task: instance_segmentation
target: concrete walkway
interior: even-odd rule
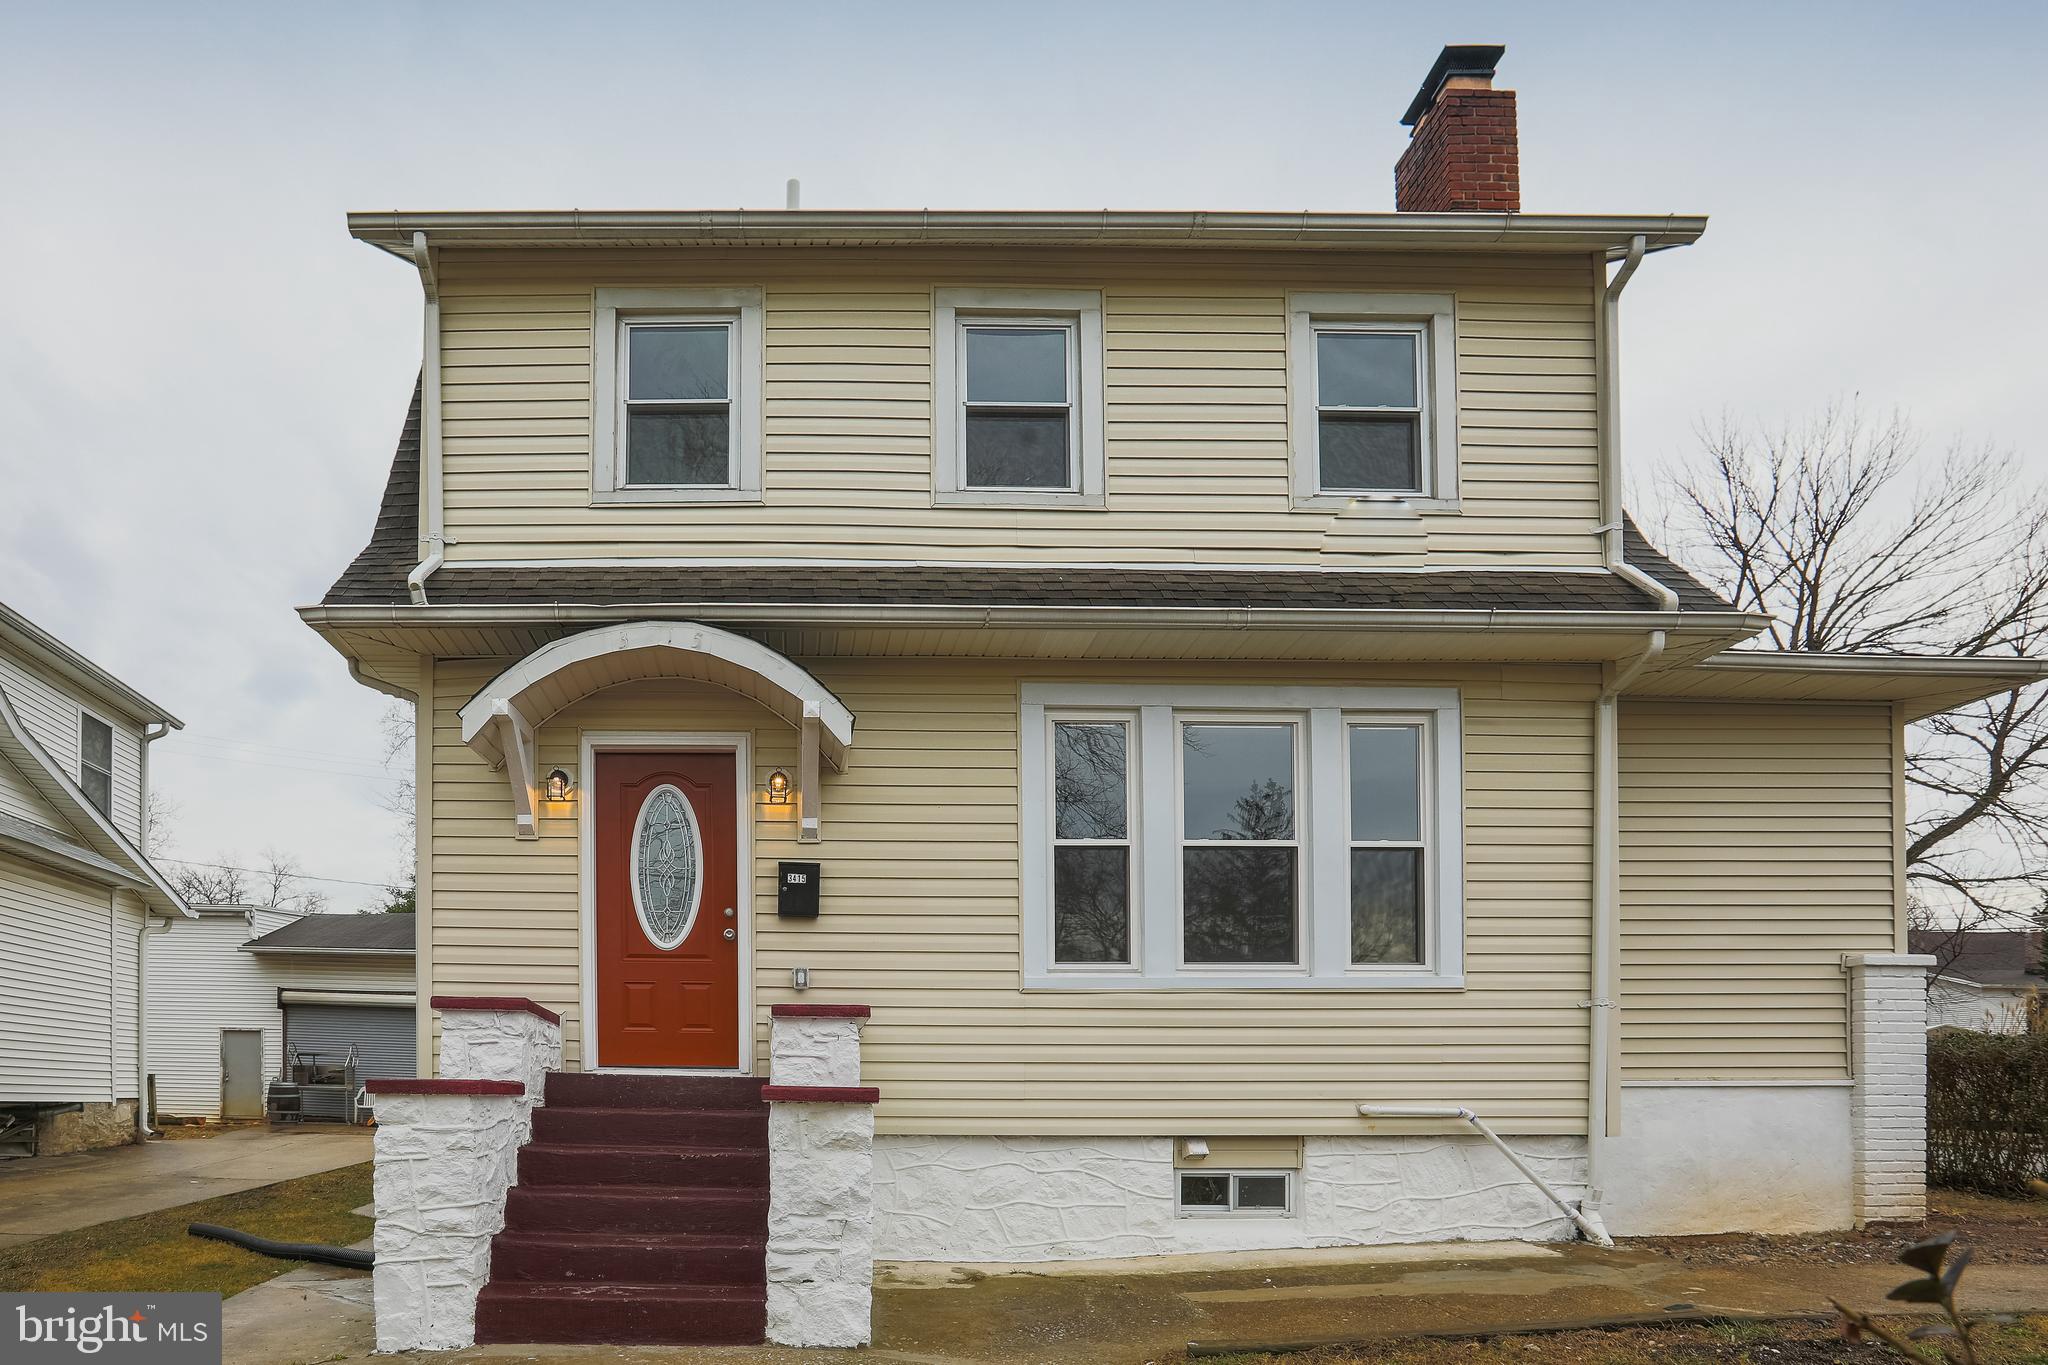
[[[1191,1341],[1265,1343],[1362,1338],[1443,1328],[1478,1328],[1660,1312],[1679,1304],[1710,1312],[1768,1314],[1827,1312],[1829,1296],[1878,1309],[1903,1272],[1891,1264],[1820,1265],[1785,1259],[1733,1266],[1686,1266],[1654,1250],[1493,1243],[1343,1249],[1303,1253],[1268,1253],[1031,1267],[991,1274],[988,1267],[883,1267],[876,1283],[876,1342],[860,1359],[888,1365],[1120,1365],[1179,1359]],[[322,1271],[253,1289],[229,1303],[225,1343],[229,1365],[304,1365],[318,1361],[520,1362],[524,1365],[679,1365],[684,1362],[783,1365],[848,1359],[845,1352],[752,1348],[483,1347],[449,1354],[373,1358],[367,1281],[334,1282]],[[1979,1264],[1969,1272],[1969,1303],[1982,1311],[2048,1310],[2048,1265]]]
[[[369,1161],[372,1156],[372,1135],[364,1128],[311,1124],[302,1126],[234,1128],[212,1138],[165,1140],[89,1153],[0,1162],[0,1247],[16,1245],[36,1238]]]

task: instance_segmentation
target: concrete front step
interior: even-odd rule
[[[734,1108],[761,1104],[760,1092],[765,1083],[762,1078],[735,1076],[681,1076],[626,1073],[553,1072],[547,1075],[544,1094],[545,1106],[635,1108],[669,1107]]]
[[[765,1104],[749,1108],[699,1109],[578,1106],[557,1108],[543,1107],[533,1110],[533,1136],[535,1143],[621,1146],[646,1145],[656,1146],[755,1147],[766,1150],[768,1111]]]
[[[479,1344],[520,1343],[661,1344],[758,1344],[765,1337],[765,1290],[757,1287],[688,1286],[636,1283],[588,1284],[493,1282],[483,1288],[477,1303],[476,1338]]]
[[[727,1285],[761,1288],[765,1282],[765,1237],[712,1236],[689,1234],[661,1236],[601,1232],[577,1233],[507,1232],[493,1240],[491,1282],[594,1283],[651,1283],[700,1286]]]
[[[518,1153],[519,1184],[536,1187],[633,1185],[681,1188],[724,1187],[767,1188],[770,1156],[764,1147],[744,1148],[599,1144],[575,1145],[535,1141]]]
[[[664,1185],[545,1186],[516,1185],[509,1190],[506,1205],[506,1231],[654,1234],[704,1234],[765,1237],[768,1189],[722,1188],[679,1189]]]

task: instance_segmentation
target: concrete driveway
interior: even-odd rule
[[[338,1125],[234,1128],[211,1138],[170,1140],[87,1153],[0,1162],[0,1248],[41,1237],[365,1162],[373,1158],[370,1130]]]

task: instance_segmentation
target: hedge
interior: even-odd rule
[[[2048,1178],[2048,1034],[1995,1035],[1962,1030],[1947,1030],[1931,1035],[1928,1042],[1928,1179],[1933,1185],[2005,1195],[2024,1195],[2030,1179]]]

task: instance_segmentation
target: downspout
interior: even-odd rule
[[[1618,343],[1620,295],[1642,262],[1647,246],[1645,235],[1634,235],[1619,270],[1605,283],[1598,320],[1597,407],[1596,433],[1599,472],[1602,555],[1605,566],[1645,589],[1660,593],[1626,571],[1622,547],[1622,509],[1618,428]],[[1660,602],[1660,610],[1674,609],[1675,596],[1669,606]]]
[[[138,826],[138,845],[146,857],[151,852],[150,805],[150,746],[169,733],[172,727],[167,721],[144,727],[142,732],[139,765],[139,780],[141,804]]]
[[[1357,1110],[1362,1116],[1376,1118],[1449,1119],[1466,1122],[1503,1155],[1519,1173],[1531,1182],[1591,1241],[1610,1248],[1614,1243],[1596,1214],[1584,1205],[1575,1208],[1517,1154],[1470,1107],[1432,1106],[1392,1106],[1360,1104]]]
[[[138,932],[136,965],[137,975],[136,1075],[137,1099],[135,1126],[137,1143],[144,1142],[155,1135],[148,1125],[148,1107],[147,1004],[147,942],[153,930],[168,930],[173,922],[168,919],[159,919],[145,911],[143,923]]]
[[[1623,666],[1610,665],[1594,707],[1594,824],[1592,925],[1589,982],[1588,1186],[1582,1209],[1597,1222],[1605,1194],[1602,1182],[1605,1140],[1620,1133],[1618,1066],[1620,991],[1618,975],[1620,919],[1618,696],[1665,650],[1666,633],[1650,631],[1642,650]],[[1650,596],[1659,612],[1674,613],[1680,608],[1676,592],[1625,561],[1620,468],[1618,380],[1619,297],[1645,257],[1647,238],[1638,233],[1632,239],[1620,267],[1604,287],[1598,320],[1597,423],[1602,561],[1609,571]]]
[[[1582,1208],[1597,1221],[1605,1193],[1601,1183],[1605,1139],[1620,1134],[1618,1071],[1615,1058],[1619,1040],[1620,992],[1618,973],[1620,922],[1620,870],[1618,728],[1618,696],[1665,650],[1666,632],[1650,631],[1642,650],[1623,665],[1611,665],[1594,707],[1594,865],[1590,976],[1591,998],[1584,1003],[1589,1012],[1588,1161],[1588,1194]]]
[[[421,492],[423,533],[420,538],[423,558],[407,576],[408,593],[414,605],[427,605],[426,581],[444,563],[443,473],[442,458],[440,309],[435,255],[424,232],[413,233],[413,258],[420,272],[424,298],[421,412]]]

